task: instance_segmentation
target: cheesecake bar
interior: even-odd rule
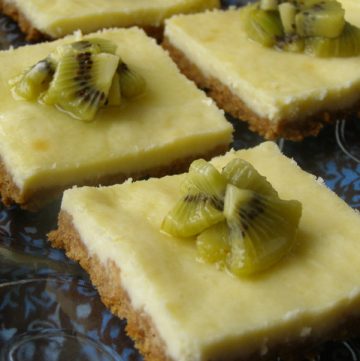
[[[92,122],[84,122],[60,111],[54,106],[14,98],[8,81],[40,60],[45,58],[60,45],[83,39],[79,34],[56,41],[0,52],[0,67],[7,70],[0,73],[0,86],[2,97],[0,109],[0,189],[2,200],[6,205],[16,203],[25,208],[36,208],[55,194],[72,185],[91,185],[120,183],[129,177],[135,178],[164,175],[186,169],[190,161],[200,156],[208,157],[226,151],[232,140],[232,126],[209,98],[180,73],[169,57],[155,41],[138,28],[101,31],[90,36],[109,40],[117,45],[117,54],[146,80],[146,89],[143,95],[135,99],[129,100],[116,107],[107,106],[100,109]]]
[[[143,28],[152,35],[159,38],[162,34],[164,19],[178,13],[191,13],[219,7],[220,0],[154,0],[150,1],[144,0],[94,0],[90,1],[84,0],[77,1],[69,0],[57,0],[53,1],[39,0],[0,0],[0,11],[17,21],[21,29],[27,36],[27,40],[36,40],[43,37],[54,38],[59,38],[78,30],[88,33],[105,28],[138,26]]]
[[[127,319],[127,332],[133,339],[146,361],[200,361],[261,360],[290,349],[326,340],[358,318],[360,310],[360,273],[359,252],[360,216],[319,180],[299,168],[293,161],[282,155],[274,142],[265,142],[255,148],[228,153],[211,161],[220,170],[233,158],[241,158],[251,163],[272,185],[283,199],[295,199],[301,202],[303,209],[295,246],[288,255],[273,267],[254,276],[236,277],[223,270],[198,260],[194,239],[176,238],[160,231],[163,219],[179,198],[184,174],[100,188],[85,187],[68,190],[64,193],[57,230],[50,233],[49,238],[53,246],[64,248],[70,258],[77,260],[89,273],[105,304],[114,314]]]
[[[360,90],[360,56],[344,58],[321,58],[302,53],[293,53],[266,47],[249,38],[245,30],[245,24],[249,6],[243,8],[224,11],[217,10],[201,14],[174,17],[166,21],[164,45],[181,70],[214,98],[219,106],[237,118],[248,122],[251,129],[270,139],[281,137],[294,140],[300,140],[309,135],[316,135],[324,124],[339,117],[359,110]]]

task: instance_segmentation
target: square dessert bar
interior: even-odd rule
[[[180,73],[175,65],[161,47],[139,28],[102,31],[90,36],[107,39],[116,44],[118,53],[125,62],[133,67],[146,81],[146,90],[142,96],[124,102],[120,107],[102,107],[92,122],[84,122],[74,118],[52,106],[13,98],[8,81],[48,55],[61,44],[79,40],[82,36],[68,37],[61,40],[0,52],[0,67],[7,70],[0,73],[0,86],[2,99],[0,105],[0,192],[4,204],[18,203],[25,208],[36,208],[53,194],[57,194],[64,189],[73,185],[91,185],[120,183],[129,177],[159,176],[187,169],[190,161],[200,156],[209,157],[226,151],[232,139],[232,127],[223,114],[208,98]]]
[[[152,35],[158,38],[162,37],[163,23],[166,18],[179,13],[191,13],[219,7],[221,1],[217,0],[135,0],[75,0],[0,0],[0,11],[17,21],[21,29],[27,36],[27,40],[35,40],[42,37],[59,38],[72,33],[77,29],[87,33],[99,30],[103,28],[139,26],[143,28]]]
[[[88,271],[104,302],[116,315],[127,319],[127,331],[147,361],[193,361],[258,360],[291,347],[297,347],[327,339],[335,332],[346,327],[348,320],[358,318],[360,310],[360,272],[359,253],[360,216],[316,178],[300,169],[293,161],[282,155],[274,143],[267,142],[248,150],[232,151],[223,156],[215,158],[211,161],[219,170],[236,157],[247,160],[274,186],[282,199],[296,199],[302,203],[303,211],[299,226],[296,245],[288,255],[273,267],[255,276],[238,278],[212,265],[198,261],[194,239],[175,238],[160,231],[162,220],[180,197],[180,187],[185,175],[178,175],[101,188],[84,187],[68,190],[64,193],[59,220],[58,229],[48,236],[54,246],[64,248],[69,256],[78,261]]]
[[[294,140],[300,140],[305,136],[316,135],[325,123],[345,114],[359,111],[360,89],[360,56],[345,58],[319,58],[305,54],[285,52],[266,47],[248,38],[244,27],[247,7],[225,11],[218,10],[201,14],[174,17],[166,22],[164,46],[168,49],[170,54],[184,73],[212,96],[220,107],[234,116],[249,123],[250,128],[269,139],[283,137]]]

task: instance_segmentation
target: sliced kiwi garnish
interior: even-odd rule
[[[106,53],[96,54],[86,52],[84,53],[69,53],[60,58],[54,77],[47,92],[42,99],[44,103],[51,105],[55,105],[62,110],[69,113],[73,116],[82,120],[92,120],[99,108],[105,104],[113,78],[117,68],[119,60],[118,56]]]
[[[109,40],[100,38],[89,38],[89,39],[77,41],[59,46],[54,53],[54,56],[59,58],[64,55],[70,53],[78,54],[81,53],[89,53],[98,54],[103,53],[116,54],[116,45]]]
[[[275,45],[279,37],[283,36],[283,30],[279,14],[273,11],[267,11],[254,7],[256,8],[251,9],[245,24],[246,30],[249,37],[253,40],[267,47],[271,47]]]
[[[264,10],[277,10],[278,6],[278,0],[260,0],[260,8]]]
[[[340,3],[334,0],[299,0],[300,10],[296,15],[296,26],[297,34],[304,37],[319,36],[319,37],[334,38],[340,35],[345,25],[345,13]]]
[[[223,199],[226,187],[226,181],[216,169],[210,163],[200,159],[192,163],[187,177],[181,188],[183,195],[181,199],[163,220],[161,228],[167,233],[180,237],[187,237],[196,235],[210,226],[219,222],[224,219],[223,211]]]
[[[240,158],[236,158],[229,162],[223,169],[222,173],[230,184],[242,189],[248,189],[263,194],[278,194],[275,190],[265,177],[259,174],[257,170],[248,162]]]
[[[318,57],[348,57],[360,54],[360,29],[348,23],[345,26],[344,30],[339,37],[335,38],[313,37],[306,39],[305,46],[305,51]]]
[[[30,68],[22,74],[14,79],[10,80],[10,85],[14,94],[19,97],[28,100],[36,100],[42,92],[43,92],[47,89],[54,73],[55,69],[51,61],[47,59],[43,59]]]
[[[296,20],[295,22],[297,9],[295,4],[288,2],[286,2],[279,5],[278,8],[282,25],[283,27],[284,33],[287,35],[291,35],[296,33]]]
[[[221,173],[210,163],[202,159],[197,160],[193,161],[189,169],[188,175],[186,179],[182,185],[182,191],[187,192],[189,188],[194,188],[201,192],[205,193],[211,196],[215,203],[221,203],[225,193],[227,181]],[[222,210],[222,203],[217,206]]]
[[[141,94],[145,91],[146,85],[144,78],[137,72],[129,67],[126,63],[121,62],[118,68],[118,70],[120,85],[121,93],[124,97],[129,99],[134,98]]]
[[[75,118],[87,121],[94,119],[98,109],[106,105],[118,106],[122,103],[122,99],[134,98],[145,91],[145,79],[133,69],[123,62],[116,53],[116,45],[107,39],[99,38],[89,38],[59,46],[45,59],[41,60],[22,74],[9,81],[14,97],[42,103],[55,106]]]
[[[177,237],[188,237],[196,235],[211,226],[225,219],[222,210],[218,209],[216,203],[211,196],[205,193],[197,192],[194,188],[185,195],[182,198],[168,214],[164,220],[161,227],[163,231]]]
[[[226,263],[230,270],[236,275],[249,274],[255,273],[267,268],[280,260],[283,256],[287,254],[294,244],[297,229],[301,214],[301,205],[298,201],[290,200],[288,201],[282,200],[278,197],[273,195],[268,196],[249,190],[240,189],[232,185],[228,185],[225,197],[224,206],[224,214],[230,230],[230,238],[232,249],[227,258]]]
[[[345,12],[340,3],[336,0],[291,0],[285,1],[281,0],[277,1],[273,0],[259,0],[258,4],[250,6],[245,23],[245,29],[250,39],[254,40],[267,47],[272,47],[276,49],[291,52],[312,54],[321,57],[346,57],[355,56],[360,54],[360,42],[359,29],[345,21]]]
[[[231,246],[229,229],[227,224],[225,220],[207,228],[197,236],[196,243],[197,250],[200,260],[210,263],[217,263],[220,267],[224,267],[226,265],[226,261],[231,250]]]
[[[184,237],[196,236],[196,246],[199,259],[209,263],[215,263],[221,268],[226,267],[237,276],[251,274],[264,270],[278,261],[288,253],[294,243],[299,221],[301,214],[301,204],[297,201],[280,199],[276,191],[264,176],[260,175],[252,165],[242,159],[234,159],[226,165],[220,173],[210,164],[203,160],[194,161],[181,188],[183,195],[181,199],[167,215],[162,224],[162,229],[173,236]]]
[[[113,77],[108,96],[107,101],[107,105],[112,106],[117,106],[121,104],[122,96],[121,91],[119,74],[116,72]]]

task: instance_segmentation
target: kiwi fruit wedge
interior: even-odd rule
[[[315,36],[329,38],[336,38],[341,34],[345,24],[345,12],[340,3],[334,0],[299,0],[299,6],[300,10],[296,15],[296,28],[297,34],[303,37],[311,37]]]
[[[245,189],[252,190],[259,193],[264,194],[272,194],[277,195],[276,191],[264,176],[260,175],[256,169],[248,162],[240,158],[236,158],[231,161],[224,167],[222,171],[222,175],[226,178],[229,183],[241,189]]]
[[[278,38],[283,36],[283,30],[280,17],[278,12],[272,11],[267,11],[257,7],[253,7],[249,12],[245,24],[245,29],[249,38],[261,44],[266,47],[271,47],[275,45]]]
[[[294,243],[302,208],[300,202],[293,200],[282,200],[277,196],[260,194],[250,190],[240,189],[230,184],[227,188],[224,203],[224,212],[227,223],[229,227],[229,235],[231,246],[231,252],[227,254],[226,264],[230,271],[236,275],[244,275],[256,273],[269,267],[280,260],[284,255],[288,254]]]
[[[280,16],[281,21],[283,28],[285,34],[290,35],[295,34],[296,32],[296,17],[297,9],[295,4],[288,2],[284,2],[286,3],[279,4],[278,9]]]
[[[119,78],[121,93],[124,98],[131,99],[136,97],[144,93],[146,87],[146,83],[143,77],[139,73],[132,69],[125,63],[121,62],[118,68],[117,73],[119,74]]]
[[[264,10],[277,10],[278,6],[278,0],[260,0],[260,8]]]
[[[223,199],[226,187],[226,180],[217,170],[214,166],[204,160],[200,159],[193,162],[190,167],[189,172],[181,187],[182,197],[172,210],[167,215],[162,222],[161,229],[167,233],[179,237],[188,237],[196,235],[207,228],[223,220],[224,220],[223,209]]]
[[[267,47],[289,52],[310,54],[319,57],[345,57],[356,56],[360,54],[360,34],[359,29],[345,21],[345,12],[340,3],[336,0],[261,0],[255,5],[249,6],[245,23],[245,30],[249,38]]]
[[[90,52],[78,53],[69,52],[63,55],[60,59],[58,64],[52,81],[47,91],[41,99],[45,104],[57,106],[61,110],[72,115],[74,117],[82,120],[89,121],[93,119],[98,109],[106,103],[107,98],[119,61],[119,56],[107,53],[94,54]]]
[[[43,59],[31,67],[26,71],[22,74],[14,79],[10,80],[9,84],[10,84],[12,91],[15,96],[23,99],[32,101],[37,99],[41,93],[43,93],[48,87],[55,71],[55,67],[53,63],[48,59]]]
[[[189,189],[188,193],[184,195],[171,211],[167,215],[162,222],[161,229],[167,233],[177,237],[189,237],[194,236],[211,226],[225,219],[221,209],[220,211],[214,202],[212,197],[205,193],[201,193],[194,189]]]
[[[196,246],[199,260],[209,263],[214,263],[220,268],[225,268],[237,276],[248,275],[259,272],[271,266],[287,254],[294,244],[302,209],[300,202],[293,200],[281,200],[276,191],[264,176],[260,175],[251,164],[241,159],[234,159],[227,164],[220,173],[209,163],[203,160],[193,162],[181,188],[183,194],[180,200],[164,219],[161,227],[163,231],[177,237],[196,237]]]
[[[106,104],[110,106],[118,106],[120,105],[122,101],[122,97],[120,85],[120,78],[118,72],[115,72],[114,76],[113,77],[108,96]]]
[[[343,31],[339,37],[335,38],[313,37],[307,39],[305,43],[305,52],[314,55],[318,57],[348,57],[360,54],[360,29],[348,23],[347,23]]]
[[[55,59],[59,59],[64,55],[70,53],[77,54],[86,52],[88,53],[97,54],[104,53],[115,54],[117,48],[115,44],[109,40],[100,38],[89,38],[89,39],[77,41],[59,46],[52,54]]]
[[[224,220],[208,228],[199,234],[196,239],[196,246],[199,259],[208,263],[216,263],[220,269],[226,267],[226,261],[231,251],[231,246],[229,229],[227,224],[225,220]]]

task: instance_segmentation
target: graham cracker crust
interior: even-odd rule
[[[31,22],[26,17],[14,4],[10,4],[3,0],[0,0],[0,12],[1,12],[15,21],[18,25],[20,29],[24,34],[27,41],[39,41],[52,40],[53,38],[49,35],[40,31],[40,30],[33,26]],[[150,36],[156,39],[160,43],[163,37],[164,25],[156,26],[144,26],[135,24],[132,26],[137,26],[141,28]]]
[[[152,319],[143,311],[134,308],[128,294],[121,284],[121,271],[112,260],[102,264],[96,254],[90,255],[72,221],[72,217],[66,211],[60,211],[58,219],[58,228],[47,235],[52,247],[64,249],[68,257],[78,262],[89,275],[92,283],[97,289],[104,305],[116,316],[127,320],[126,333],[135,341],[135,346],[141,353],[146,361],[177,361],[167,355],[165,345],[158,332]],[[328,330],[321,338],[315,337],[301,337],[297,340],[290,341],[284,340],[284,344],[277,344],[272,346],[265,355],[260,355],[260,350],[246,357],[231,359],[231,361],[274,361],[280,358],[284,361],[303,361],[304,359],[313,360],[322,341],[343,340],[350,336],[354,337],[360,333],[359,315],[346,315],[335,329]],[[230,361],[225,352],[223,356],[209,359],[208,361]]]
[[[97,289],[104,304],[114,315],[127,320],[126,332],[135,341],[135,345],[140,351],[146,361],[176,361],[166,355],[164,344],[157,331],[151,319],[143,312],[134,309],[130,299],[126,291],[121,285],[121,271],[112,260],[106,264],[101,263],[97,256],[89,254],[72,222],[72,217],[65,212],[61,211],[59,215],[58,225],[58,229],[49,233],[48,237],[53,247],[65,249],[67,256],[72,259],[79,262],[82,267],[89,273],[92,283]]]
[[[162,43],[163,48],[166,49],[183,74],[192,80],[210,96],[214,99],[218,106],[236,118],[248,122],[250,130],[258,133],[267,139],[274,140],[281,137],[287,139],[295,141],[300,141],[309,136],[316,136],[325,124],[341,119],[350,115],[358,115],[360,111],[360,101],[351,108],[339,111],[322,111],[307,118],[296,121],[284,119],[275,124],[268,119],[258,115],[243,102],[239,97],[232,93],[230,89],[219,80],[213,77],[208,77],[203,74],[200,68],[190,61],[183,52],[171,44],[170,40],[165,37]]]
[[[124,182],[129,178],[133,178],[134,180],[143,179],[150,177],[161,177],[167,175],[182,173],[188,170],[190,163],[194,160],[201,158],[208,160],[215,156],[226,153],[230,146],[222,144],[217,146],[204,154],[196,154],[176,160],[167,165],[152,168],[143,170],[136,173],[118,173],[110,175],[100,175],[95,178],[88,178],[76,184],[78,186],[96,186],[101,185],[106,186]],[[4,205],[8,207],[14,204],[18,204],[21,208],[32,211],[37,211],[42,207],[57,197],[66,189],[74,185],[74,183],[69,183],[65,185],[56,187],[37,189],[30,193],[23,193],[14,182],[10,173],[6,167],[0,156],[0,196]]]

